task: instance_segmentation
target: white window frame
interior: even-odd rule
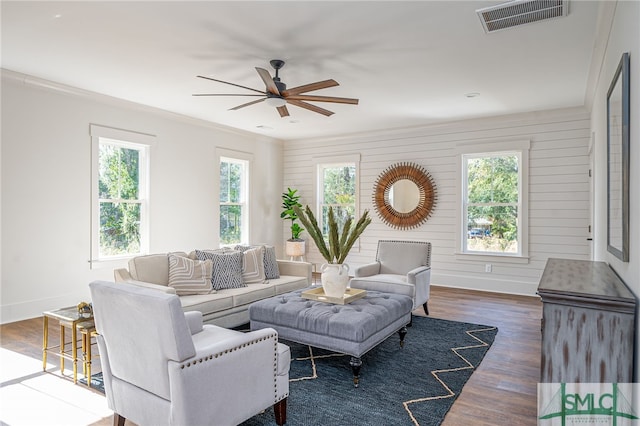
[[[458,196],[457,201],[456,258],[463,260],[503,259],[507,261],[519,263],[527,263],[529,258],[528,249],[528,236],[529,232],[528,219],[529,156],[530,140],[508,140],[506,141],[480,141],[459,143],[456,147],[458,155],[457,168],[457,180]],[[468,251],[466,245],[468,225],[466,207],[467,179],[466,158],[491,157],[506,154],[517,155],[519,163],[518,191],[519,195],[518,208],[518,253]]]
[[[219,179],[220,173],[220,166],[222,162],[234,163],[243,165],[243,172],[241,180],[241,184],[242,188],[241,192],[242,198],[240,203],[232,203],[228,202],[220,203],[220,194],[221,182],[218,182],[216,194],[215,194],[218,206],[218,214],[216,219],[217,223],[216,228],[218,230],[217,235],[220,247],[229,246],[233,246],[237,244],[249,244],[251,240],[250,235],[251,228],[250,223],[250,217],[251,213],[250,206],[250,183],[253,158],[251,154],[239,151],[220,149],[216,149],[216,155],[217,159],[216,163],[218,172],[215,178]],[[220,206],[225,205],[241,205],[243,213],[241,219],[241,239],[239,243],[223,244],[220,238]]]
[[[91,169],[92,173],[91,210],[91,245],[90,262],[92,268],[111,267],[115,261],[119,264],[122,260],[149,253],[149,201],[150,187],[149,182],[151,149],[156,144],[155,136],[147,134],[91,124],[90,128],[91,144]],[[136,253],[130,253],[125,255],[105,256],[100,256],[100,203],[98,187],[99,183],[99,148],[101,143],[105,143],[137,150],[140,152],[139,163],[139,185],[138,192],[140,207],[140,251]]]
[[[351,165],[355,165],[355,192],[354,197],[355,201],[354,212],[354,221],[360,217],[360,154],[349,154],[340,156],[318,156],[313,158],[313,162],[315,166],[316,174],[316,184],[314,189],[315,207],[316,211],[315,214],[320,229],[322,230],[324,226],[322,212],[322,207],[324,204],[324,169],[329,168],[343,167]],[[359,250],[359,242],[351,250]]]

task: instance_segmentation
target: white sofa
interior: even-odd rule
[[[202,312],[204,323],[216,325],[227,328],[240,326],[249,322],[248,308],[253,302],[310,286],[312,282],[312,263],[277,260],[280,278],[269,280],[263,283],[251,283],[242,288],[222,289],[210,294],[182,295],[179,298],[184,311],[198,311]],[[169,286],[169,270],[168,253],[163,253],[135,257],[129,260],[129,269],[115,269],[114,274],[115,282],[125,282],[171,294],[176,294],[175,289]],[[174,253],[192,259],[196,259],[195,252],[187,253]]]

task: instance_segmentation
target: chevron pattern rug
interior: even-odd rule
[[[493,342],[498,331],[495,327],[414,316],[413,326],[409,328],[404,347],[400,348],[397,333],[363,356],[359,387],[354,389],[348,356],[285,341],[291,348],[290,393],[287,406],[287,424],[298,426],[327,425],[356,426],[406,425],[433,426],[441,423],[465,384],[478,366]],[[269,409],[243,423],[243,426],[275,425],[273,410]]]
[[[290,393],[287,406],[287,424],[297,426],[333,425],[348,426],[381,426],[385,425],[430,426],[440,425],[465,384],[482,360],[493,342],[498,331],[496,327],[413,316],[413,326],[409,328],[403,349],[399,345],[399,337],[395,334],[362,357],[363,364],[360,376],[360,386],[354,389],[349,361],[350,357],[291,342],[282,341],[290,346],[292,354],[290,373]],[[243,423],[242,426],[275,425],[273,410],[269,409]],[[103,393],[102,373],[92,376],[92,387]],[[82,378],[78,380],[86,386],[86,381]]]

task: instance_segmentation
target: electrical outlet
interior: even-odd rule
[[[485,272],[490,273],[492,272],[492,264],[485,264]]]

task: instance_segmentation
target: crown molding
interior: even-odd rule
[[[261,141],[282,142],[278,139],[270,138],[260,134],[245,131],[196,118],[191,117],[165,110],[114,97],[48,80],[3,68],[0,68],[0,72],[3,84],[8,83],[16,84],[62,94],[86,99],[116,107],[131,109],[138,111],[159,115],[169,119],[192,125],[208,128]]]
[[[306,144],[315,145],[321,143],[351,143],[355,141],[362,142],[374,140],[421,137],[439,135],[451,133],[460,133],[485,129],[491,129],[507,127],[514,127],[545,123],[560,122],[578,120],[590,120],[589,111],[583,106],[517,113],[505,115],[500,115],[470,118],[465,120],[460,120],[436,123],[419,126],[389,129],[322,138],[314,138],[285,141],[297,144]]]

